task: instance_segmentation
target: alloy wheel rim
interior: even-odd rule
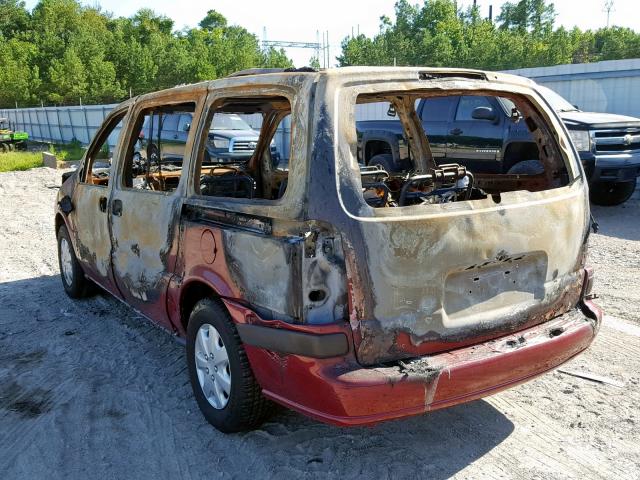
[[[205,322],[198,330],[196,337],[194,356],[197,375],[201,390],[210,405],[216,409],[221,409],[225,408],[229,400],[231,389],[231,374],[227,350],[219,333],[215,327]]]
[[[60,245],[60,256],[62,272],[67,285],[71,285],[73,282],[73,268],[72,257],[69,243],[66,238],[62,238]]]

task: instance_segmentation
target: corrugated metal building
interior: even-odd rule
[[[527,77],[552,89],[584,111],[606,112],[640,117],[640,59],[626,59],[584,64],[574,64],[546,67],[519,69],[506,72]]]

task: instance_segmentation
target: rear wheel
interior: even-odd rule
[[[90,290],[90,283],[86,278],[79,262],[76,257],[70,237],[67,229],[64,225],[59,228],[57,237],[58,245],[58,253],[60,272],[64,289],[68,296],[75,299],[81,298],[87,296]]]
[[[400,169],[395,165],[392,154],[384,154],[378,154],[373,156],[369,161],[367,166],[380,166],[387,172],[396,172]]]
[[[245,351],[234,324],[225,308],[213,299],[204,299],[196,304],[190,316],[187,332],[187,342],[186,353],[190,380],[196,401],[206,420],[219,430],[226,433],[236,432],[254,428],[261,424],[271,411],[272,404],[264,397],[252,371]]]
[[[510,174],[535,175],[539,174],[544,173],[544,167],[542,163],[538,160],[525,160],[519,162],[515,164],[509,169],[507,173]]]
[[[636,181],[634,180],[629,182],[594,182],[590,187],[590,199],[595,204],[603,206],[615,206],[626,202],[634,193],[636,186]]]
[[[10,150],[9,149],[8,145],[4,143],[0,143],[0,153],[6,153]]]

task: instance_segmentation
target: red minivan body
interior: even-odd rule
[[[226,433],[255,427],[269,414],[271,401],[335,425],[362,425],[418,414],[483,397],[526,381],[564,363],[587,348],[597,333],[603,314],[590,299],[592,272],[585,265],[590,219],[587,183],[563,124],[527,79],[507,75],[459,69],[362,68],[321,71],[249,71],[211,82],[175,88],[131,99],[115,108],[98,131],[79,169],[65,179],[57,199],[56,224],[63,287],[72,298],[87,295],[93,282],[186,341],[186,355],[194,396],[207,420]],[[539,146],[537,158],[523,158],[523,167],[538,162],[531,172],[496,175],[480,174],[433,154],[414,107],[421,98],[448,95],[496,95],[515,103],[511,122],[524,122]],[[407,167],[396,172],[381,163],[358,164],[357,112],[378,105],[387,107],[402,123]],[[260,134],[251,159],[217,166],[203,163],[213,117],[244,114]],[[188,123],[188,137],[164,146],[170,140],[160,129],[175,116]],[[142,126],[159,125],[146,141],[144,155],[134,155]],[[109,149],[110,168],[96,168],[97,161]],[[272,156],[274,141],[286,162]],[[169,163],[161,157],[164,151],[176,152]]]

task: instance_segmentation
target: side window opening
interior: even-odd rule
[[[186,159],[186,148],[190,127],[195,109],[195,102],[175,105],[167,105],[148,108],[141,111],[137,118],[133,128],[123,172],[123,188],[167,192],[172,192],[178,187],[182,174],[183,165]]]
[[[486,96],[473,96],[467,95],[462,97],[461,95],[455,117],[456,121],[474,121],[478,120],[477,115],[478,117],[479,108],[492,112],[495,114],[493,105]]]
[[[423,99],[422,104],[421,117],[424,122],[446,122],[449,120],[451,108],[455,105],[455,101],[458,98],[454,96],[443,96],[441,97],[432,97]]]
[[[90,147],[87,153],[81,177],[84,183],[88,183],[107,187],[110,179],[113,150],[118,143],[126,111],[116,116],[99,135],[100,135]]]
[[[203,138],[199,149],[196,188],[196,194],[215,197],[277,200],[283,196],[288,184],[289,158],[291,149],[290,104],[288,98],[278,97],[229,98],[217,102],[212,106],[205,125]]]
[[[362,118],[362,106],[373,105],[372,111],[381,110],[375,106],[385,101],[394,105],[397,119],[356,120],[357,144],[355,150],[359,166],[363,197],[366,203],[375,208],[445,203],[490,198],[499,203],[501,193],[518,190],[541,191],[566,185],[570,177],[555,139],[533,106],[525,99],[514,95],[508,98],[491,97],[484,94],[472,95],[426,96],[417,92],[405,93],[390,92],[361,95],[357,96],[357,117]],[[417,129],[413,124],[416,118],[420,124]],[[420,118],[415,115],[419,110]]]

